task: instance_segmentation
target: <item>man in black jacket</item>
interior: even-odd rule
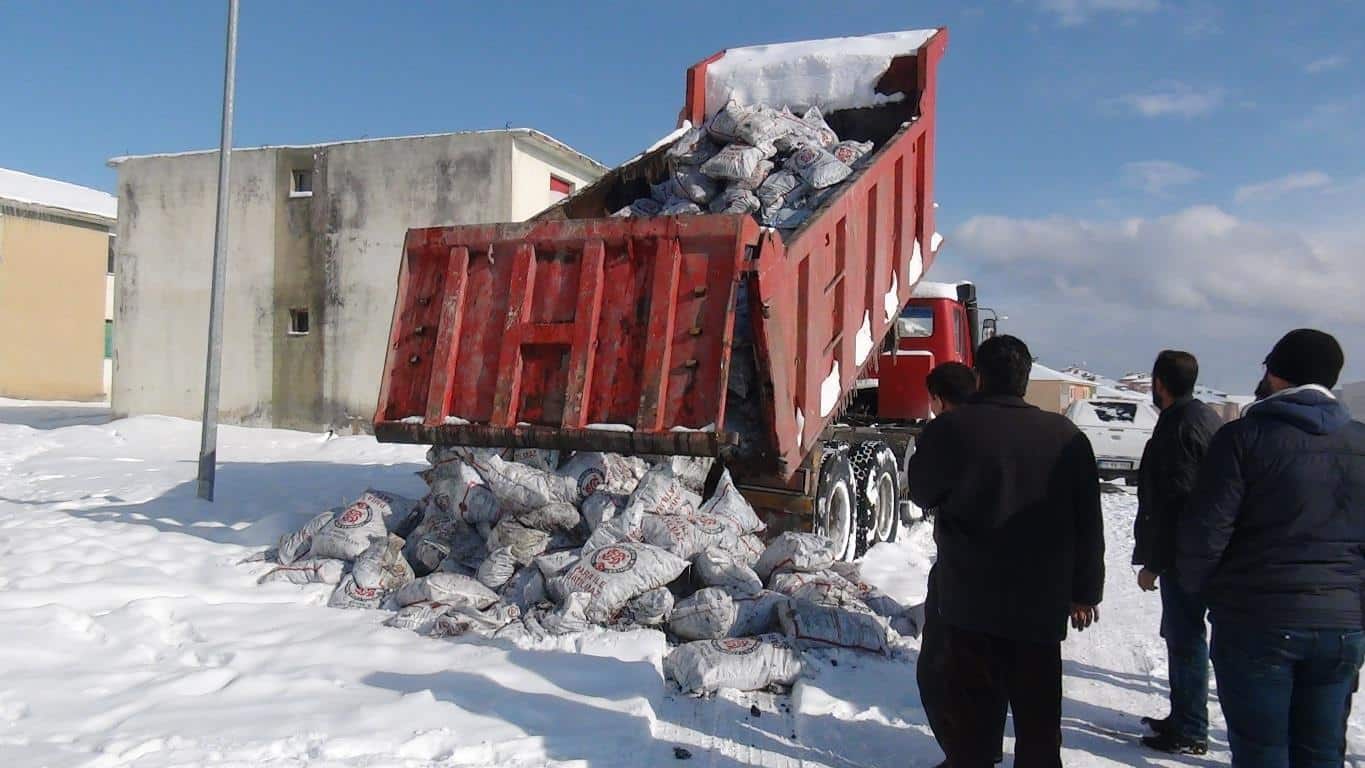
[[[1209,659],[1205,623],[1206,608],[1197,596],[1183,591],[1174,575],[1177,521],[1184,516],[1187,499],[1194,486],[1199,466],[1214,434],[1223,422],[1210,407],[1192,397],[1198,374],[1198,361],[1188,352],[1165,350],[1158,355],[1152,370],[1152,397],[1161,414],[1143,453],[1139,471],[1138,498],[1133,564],[1142,566],[1137,579],[1143,591],[1156,590],[1159,578],[1162,608],[1160,634],[1167,642],[1170,697],[1170,716],[1163,719],[1143,718],[1155,734],[1142,739],[1149,748],[1172,753],[1203,754],[1207,752]]]
[[[922,508],[935,508],[938,557],[932,577],[937,594],[934,621],[943,633],[944,658],[935,665],[936,689],[949,692],[934,732],[953,768],[989,767],[995,755],[1004,712],[994,703],[1003,689],[1014,712],[1016,767],[1060,767],[1061,666],[1060,649],[1069,616],[1077,630],[1096,622],[1103,588],[1103,534],[1096,463],[1087,438],[1064,417],[1039,410],[1023,401],[1033,359],[1023,341],[1004,335],[981,344],[975,363],[982,390],[968,404],[936,419],[924,429],[908,468],[909,496]]]
[[[1177,572],[1185,590],[1203,594],[1213,628],[1212,654],[1222,708],[1227,721],[1234,766],[1340,766],[1344,758],[1345,714],[1354,678],[1365,655],[1365,638],[1362,634],[1362,581],[1365,577],[1365,429],[1330,392],[1345,361],[1340,346],[1329,334],[1301,328],[1280,339],[1264,362],[1269,396],[1249,408],[1243,418],[1224,427],[1212,441],[1185,516],[1179,521]]]

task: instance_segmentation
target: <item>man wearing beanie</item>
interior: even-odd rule
[[[1178,524],[1177,576],[1186,590],[1204,597],[1213,629],[1211,653],[1235,767],[1341,765],[1344,759],[1345,721],[1353,681],[1365,656],[1365,636],[1362,632],[1362,581],[1365,577],[1365,429],[1331,393],[1345,360],[1334,337],[1312,329],[1291,331],[1276,344],[1265,361],[1265,398],[1248,408],[1245,417],[1222,428],[1211,442],[1186,514]]]

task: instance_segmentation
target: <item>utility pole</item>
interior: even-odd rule
[[[228,214],[231,144],[232,144],[238,11],[238,0],[228,0],[228,12],[216,214],[215,225],[202,426],[198,476],[198,497],[210,501],[214,499],[216,468],[217,426],[221,372],[222,321],[228,239]]]

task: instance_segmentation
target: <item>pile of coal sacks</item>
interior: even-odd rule
[[[654,629],[665,633],[674,647],[665,661],[665,673],[685,692],[708,693],[723,688],[750,690],[789,685],[800,675],[803,651],[832,646],[891,656],[920,630],[922,606],[906,607],[862,581],[856,565],[834,561],[828,540],[812,534],[784,533],[765,546],[759,536],[765,526],[723,471],[710,498],[702,499],[712,461],[685,457],[646,459],[590,452],[561,456],[554,451],[432,448],[423,477],[430,491],[420,502],[371,489],[349,506],[322,513],[262,557],[274,566],[260,581],[336,584],[329,606],[394,610],[385,624],[433,636],[505,639],[524,647],[558,636],[601,629]]]
[[[873,142],[841,141],[817,108],[813,107],[801,116],[764,106],[746,107],[730,102],[703,127],[692,127],[667,150],[668,177],[651,187],[651,194],[612,214],[616,216],[645,216],[714,213],[753,214],[763,225],[789,231],[799,227],[873,151]]]

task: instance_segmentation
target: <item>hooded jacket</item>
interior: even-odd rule
[[[1211,443],[1186,511],[1178,525],[1177,575],[1185,589],[1203,594],[1215,621],[1251,622],[1264,627],[1292,629],[1360,629],[1362,625],[1362,582],[1365,578],[1365,425],[1351,420],[1349,411],[1324,388],[1312,385],[1285,390],[1251,406],[1243,418],[1220,429]]]

